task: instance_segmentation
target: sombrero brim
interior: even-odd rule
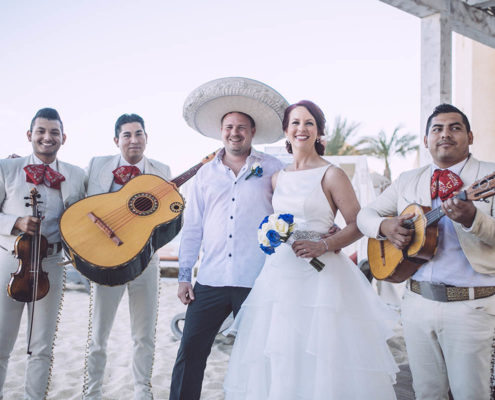
[[[187,98],[184,104],[183,115],[189,126],[203,135],[217,139],[221,139],[221,119],[225,114],[236,111],[246,113],[254,119],[256,126],[256,131],[252,144],[264,144],[276,142],[284,136],[282,128],[283,115],[288,103],[280,94],[270,87],[260,82],[245,78],[235,77],[233,78],[223,78],[208,82],[194,90]]]

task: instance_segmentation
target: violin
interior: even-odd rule
[[[16,256],[19,260],[19,266],[17,271],[13,273],[7,288],[9,296],[18,301],[23,302],[32,302],[41,299],[46,296],[49,290],[49,286],[48,273],[42,270],[42,259],[47,257],[48,241],[40,232],[41,226],[39,225],[35,234],[31,235],[23,233],[17,237],[15,244],[15,252]],[[41,214],[38,209],[40,195],[34,187],[31,191],[30,196],[24,199],[30,199],[30,203],[26,203],[26,206],[32,208],[32,216],[36,217],[41,219]]]
[[[19,260],[19,266],[16,272],[11,274],[11,278],[7,288],[8,295],[19,302],[32,302],[30,321],[30,326],[27,353],[31,355],[30,346],[34,317],[34,309],[35,301],[42,299],[47,295],[50,286],[48,277],[48,273],[42,270],[42,259],[47,257],[48,241],[41,233],[41,223],[37,229],[34,235],[23,233],[17,237],[15,244],[15,252],[16,256]],[[30,192],[30,196],[25,198],[30,200],[26,207],[32,207],[32,216],[39,218],[41,221],[41,213],[38,208],[40,195],[34,187]]]

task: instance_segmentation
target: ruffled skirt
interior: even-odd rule
[[[297,258],[289,246],[282,244],[274,254],[270,255],[250,294],[244,303],[231,330],[237,333],[224,386],[226,399],[279,400],[303,399],[322,400],[373,400],[395,399],[393,386],[398,369],[385,341],[393,335],[392,329],[397,317],[379,298],[358,268],[343,254],[326,253],[318,258],[326,264],[322,272],[318,272],[305,260]]]

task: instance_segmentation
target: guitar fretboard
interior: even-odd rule
[[[205,157],[202,161],[172,180],[170,181],[173,183],[178,187],[179,187],[193,177],[202,166],[207,163],[214,159],[215,155],[217,154],[220,149],[216,151]]]
[[[425,214],[425,216],[427,220],[427,226],[429,226],[435,223],[439,220],[445,215],[441,207],[438,207],[434,209]],[[465,201],[467,198],[466,193],[467,192],[463,191],[458,194],[454,197]]]
[[[194,166],[171,181],[173,183],[178,187],[179,187],[193,177],[197,172],[203,165],[203,163],[199,163]]]

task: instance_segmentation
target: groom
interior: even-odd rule
[[[204,135],[222,140],[224,147],[213,161],[202,167],[197,174],[187,200],[179,256],[180,266],[178,296],[183,303],[188,305],[182,339],[173,371],[170,395],[171,400],[194,400],[200,398],[202,382],[207,359],[215,337],[223,321],[232,312],[236,315],[260,271],[265,258],[257,243],[257,231],[260,220],[273,212],[271,201],[272,196],[271,175],[284,166],[279,160],[252,148],[252,142],[265,143],[274,142],[283,136],[281,123],[287,103],[282,96],[269,87],[259,82],[243,78],[225,78],[209,82],[196,89],[185,101],[184,116],[189,125]],[[191,283],[192,269],[198,258],[201,246],[203,251],[199,272],[194,289]],[[257,165],[261,166],[262,173],[254,174]],[[271,97],[269,102],[261,95]]]

